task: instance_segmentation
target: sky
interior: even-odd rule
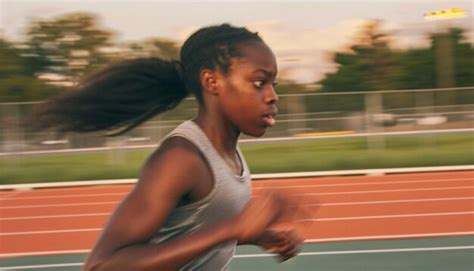
[[[388,0],[325,0],[293,1],[289,0],[271,1],[262,0],[220,1],[203,1],[177,0],[173,1],[151,0],[0,0],[0,32],[7,38],[13,40],[21,40],[25,28],[31,20],[52,18],[70,12],[89,12],[97,14],[103,27],[116,33],[116,40],[121,41],[139,40],[149,37],[159,37],[172,39],[181,43],[194,31],[203,26],[227,22],[239,26],[244,26],[259,33],[275,53],[280,70],[288,77],[299,82],[306,83],[321,79],[325,73],[334,71],[335,66],[330,57],[332,53],[346,49],[355,39],[362,25],[369,19],[381,19],[384,23],[384,28],[394,36],[393,45],[397,48],[406,48],[427,46],[426,34],[446,27],[459,25],[468,30],[468,39],[474,43],[474,29],[473,22],[474,2],[461,0]],[[428,21],[423,17],[424,13],[459,7],[469,13],[467,18],[446,21]]]

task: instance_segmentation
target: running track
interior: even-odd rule
[[[398,174],[378,176],[327,177],[271,180],[255,181],[253,187],[255,196],[265,189],[272,188],[296,195],[301,204],[309,211],[295,224],[308,242],[317,242],[406,238],[474,235],[474,171],[459,171],[455,172]],[[131,185],[109,185],[71,188],[54,188],[19,191],[0,191],[0,257],[88,252],[93,244],[111,211],[130,189]]]

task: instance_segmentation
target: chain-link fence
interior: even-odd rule
[[[301,137],[327,135],[338,135],[376,133],[387,134],[408,131],[466,129],[474,129],[474,87],[458,88],[360,92],[314,93],[280,95],[279,112],[276,125],[267,132],[264,138],[285,137]],[[162,137],[183,121],[196,115],[198,108],[194,99],[188,98],[175,109],[158,116],[123,136],[112,138],[99,133],[83,134],[70,134],[62,138],[50,131],[35,133],[28,132],[28,117],[36,103],[0,103],[0,153],[105,147],[122,148],[156,145]],[[242,139],[250,139],[244,135]]]

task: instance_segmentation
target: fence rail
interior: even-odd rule
[[[241,139],[255,142],[282,139],[307,137],[312,138],[319,134],[336,133],[342,132],[358,136],[366,136],[370,135],[387,136],[411,131],[431,133],[435,132],[458,131],[471,132],[474,127],[474,86],[472,87],[412,90],[396,90],[361,92],[309,93],[280,95],[279,112],[276,125],[268,131],[263,139],[256,140],[243,135]],[[98,133],[80,135],[72,134],[60,139],[55,133],[49,132],[32,133],[27,131],[25,121],[33,106],[41,102],[0,103],[0,156],[40,152],[81,150],[95,148],[106,150],[112,148],[124,149],[131,148],[140,148],[144,145],[155,146],[167,133],[184,120],[192,118],[197,113],[197,104],[193,98],[187,98],[175,109],[156,117],[123,136],[113,139],[104,137]]]

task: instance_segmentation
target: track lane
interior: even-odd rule
[[[372,236],[386,236],[453,235],[474,232],[474,194],[473,183],[474,171],[459,172],[402,174],[382,176],[324,177],[289,180],[256,181],[253,186],[256,195],[268,186],[281,187],[294,194],[298,194],[303,204],[320,204],[312,207],[311,221],[302,221],[296,224],[306,238],[318,240],[344,238],[366,238]],[[9,253],[29,253],[89,249],[97,237],[110,212],[132,187],[128,185],[57,189],[44,189],[18,192],[12,191],[0,194],[0,215],[7,220],[0,220],[1,233],[0,238],[0,256]],[[28,216],[54,216],[47,218],[37,218],[27,219]],[[62,215],[82,215],[78,217],[53,217]],[[103,205],[96,202],[106,202]],[[100,215],[87,215],[93,213]]]

